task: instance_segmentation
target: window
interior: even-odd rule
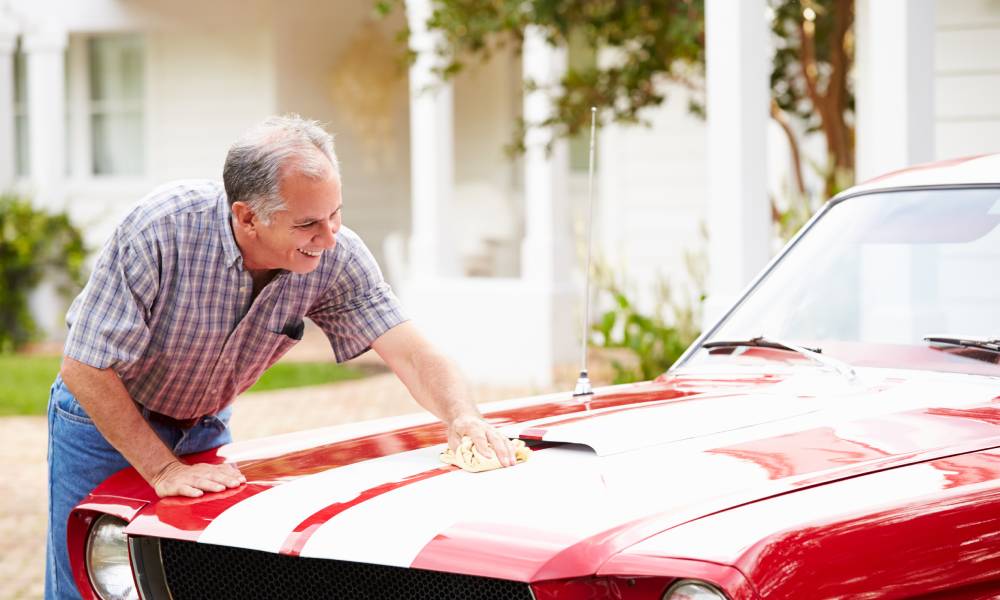
[[[1000,189],[933,189],[868,194],[833,204],[801,240],[796,243],[737,306],[711,337],[717,340],[743,340],[761,335],[810,347],[821,347],[826,355],[871,366],[936,369],[961,372],[981,372],[981,361],[944,359],[941,363],[901,348],[926,348],[925,335],[996,337],[1000,330],[1000,280],[995,276],[1000,268]],[[702,354],[702,358],[718,359],[720,355]],[[1000,374],[1000,365],[990,375]]]
[[[87,46],[88,62],[89,108],[91,143],[90,148],[93,175],[141,175],[144,170],[144,50],[141,37],[134,35],[110,35],[89,38]]]
[[[28,136],[27,92],[26,65],[25,56],[19,45],[14,55],[14,108],[15,162],[15,173],[17,177],[27,177],[30,172]]]

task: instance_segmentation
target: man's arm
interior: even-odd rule
[[[211,465],[207,464],[185,465],[172,453],[144,419],[117,374],[111,369],[98,369],[68,357],[63,362],[61,373],[64,382],[93,421],[101,433],[125,458],[155,490],[159,496],[180,496],[199,497],[206,491],[215,492],[239,486],[245,479],[236,467],[230,464]]]
[[[448,427],[449,446],[455,450],[463,435],[469,436],[481,454],[488,457],[492,456],[494,449],[501,465],[510,466],[516,462],[513,444],[490,424],[485,421],[471,400],[466,386],[456,367],[424,338],[412,323],[405,322],[392,328],[374,341],[372,347],[397,375],[420,405],[442,420]]]

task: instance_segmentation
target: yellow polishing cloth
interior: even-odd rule
[[[501,468],[501,464],[496,456],[489,458],[482,456],[469,436],[463,436],[458,448],[454,451],[449,448],[439,455],[443,462],[457,466],[469,472],[481,472]],[[532,452],[521,439],[512,440],[515,447],[516,463],[526,462]]]

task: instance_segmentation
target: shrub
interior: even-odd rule
[[[612,366],[615,372],[614,384],[653,379],[667,370],[699,335],[700,304],[703,299],[703,268],[698,257],[687,255],[688,270],[698,289],[696,300],[684,300],[675,294],[668,281],[662,277],[657,281],[654,293],[654,310],[644,313],[636,304],[623,278],[616,278],[607,267],[597,267],[595,276],[599,293],[610,306],[592,326],[594,344],[601,347],[627,350],[636,359],[627,363],[612,359]]]
[[[50,276],[60,282],[59,292],[68,297],[83,285],[83,263],[86,255],[81,233],[70,221],[65,213],[52,214],[36,208],[26,199],[8,194],[0,195],[0,301],[0,352],[15,351],[37,336],[38,329],[30,310],[29,295],[45,277]]]

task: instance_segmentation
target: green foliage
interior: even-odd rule
[[[600,106],[602,119],[628,123],[640,123],[643,108],[660,105],[665,99],[657,83],[665,77],[701,90],[700,74],[704,67],[704,0],[665,0],[654,2],[614,0],[433,0],[433,10],[426,26],[444,37],[437,51],[443,60],[438,72],[446,78],[458,73],[475,60],[487,61],[495,52],[510,47],[520,49],[528,24],[542,28],[550,42],[564,46],[606,50],[618,59],[598,66],[593,60],[571,62],[558,89],[549,90],[556,104],[556,114],[543,123],[519,124],[519,132],[534,126],[551,127],[558,135],[573,136],[589,125],[590,106]],[[830,96],[847,121],[852,121],[854,100],[846,78],[853,52],[851,0],[768,0],[775,50],[770,78],[772,95],[781,109],[801,119],[812,132],[823,128],[819,96]],[[375,0],[376,10],[384,15],[406,6],[404,0]],[[689,108],[700,115],[705,107],[696,102]],[[527,89],[534,89],[534,82],[526,82]]]
[[[33,207],[27,200],[11,195],[0,195],[0,309],[0,353],[18,349],[37,335],[37,327],[31,315],[28,300],[29,293],[40,283],[44,276],[53,276],[60,282],[59,291],[68,297],[80,288],[84,282],[83,263],[86,255],[81,232],[72,225],[66,213],[51,214]]]
[[[667,280],[662,277],[657,281],[654,298],[655,310],[650,315],[641,311],[627,289],[627,285],[614,276],[607,267],[597,267],[595,276],[601,296],[611,305],[592,326],[592,343],[603,348],[627,350],[634,359],[627,364],[619,360],[611,361],[615,372],[614,384],[653,379],[667,370],[699,335],[699,308],[705,294],[701,292],[696,302],[686,302],[677,298]],[[688,256],[688,268],[697,285],[701,287],[699,266]]]
[[[810,195],[787,185],[780,195],[784,201],[780,204],[772,199],[772,220],[776,237],[782,242],[787,242],[808,222],[826,199],[849,187],[852,183],[848,173],[840,172],[832,181],[832,192],[827,196]],[[825,177],[827,172],[811,162],[810,167],[819,175]]]
[[[812,216],[815,212],[807,196],[793,191],[787,193],[787,205],[783,207],[774,206],[772,220],[777,238],[782,242],[786,242],[791,239]]]
[[[652,3],[623,0],[433,0],[433,11],[426,25],[444,39],[437,51],[443,60],[439,73],[447,79],[474,61],[487,61],[496,51],[521,47],[527,25],[540,26],[550,41],[571,49],[569,66],[559,85],[547,90],[556,107],[552,116],[541,123],[514,122],[510,154],[523,153],[525,132],[535,127],[549,128],[555,137],[572,137],[588,129],[591,105],[599,107],[599,122],[642,123],[642,110],[665,102],[661,81],[667,79],[683,84],[695,92],[688,105],[690,112],[703,117],[704,23],[704,0],[660,0]],[[853,62],[853,0],[768,0],[775,51],[770,77],[775,119],[790,115],[803,124],[802,128],[787,128],[798,189],[792,194],[806,197],[800,205],[797,197],[789,198],[789,209],[776,209],[776,225],[784,237],[806,219],[821,202],[853,182],[854,130],[854,96],[847,75]],[[818,164],[805,165],[799,151],[801,131],[820,132],[826,138],[827,156]],[[810,165],[824,181],[824,190],[807,190],[803,182],[803,168]],[[405,0],[375,0],[376,10],[383,15],[405,7]],[[597,48],[615,59],[596,63]],[[537,82],[527,81],[525,91],[537,90]],[[403,30],[399,40],[406,41],[409,32]],[[777,212],[789,213],[779,221]]]
[[[472,59],[488,60],[495,51],[509,47],[520,49],[527,25],[540,26],[551,43],[567,46],[571,38],[587,49],[608,49],[617,58],[610,64],[596,64],[593,60],[570,65],[558,88],[548,90],[556,106],[555,115],[539,123],[518,123],[513,150],[523,150],[523,132],[534,127],[550,128],[557,136],[571,137],[589,127],[591,106],[600,107],[600,120],[639,124],[641,109],[661,104],[665,99],[657,80],[667,77],[679,79],[692,70],[697,71],[704,62],[704,0],[665,0],[654,2],[638,2],[622,0],[435,0],[427,28],[441,33],[445,42],[437,49],[444,62],[438,72],[445,77],[455,76]],[[377,0],[376,9],[383,14],[404,6],[403,0]],[[526,91],[538,89],[537,83],[528,81]]]

